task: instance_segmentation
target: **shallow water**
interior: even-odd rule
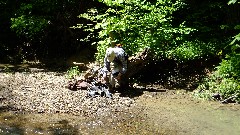
[[[193,98],[189,96],[189,94],[179,92],[179,94],[167,94],[161,93],[160,92],[161,96],[157,96],[153,98],[140,99],[142,104],[143,103],[146,108],[143,113],[148,116],[148,122],[153,124],[151,125],[156,129],[163,130],[161,131],[167,130],[167,134],[177,134],[177,135],[181,134],[186,135],[184,134],[193,135],[225,135],[229,134],[234,135],[240,135],[240,104],[222,104],[218,102],[214,101],[205,101]]]
[[[205,101],[194,99],[187,93],[179,91],[174,91],[172,92],[145,92],[140,96],[135,98],[137,105],[136,107],[131,109],[126,112],[114,112],[111,114],[106,116],[104,115],[80,116],[75,115],[58,113],[54,114],[48,113],[28,113],[8,111],[4,111],[4,108],[0,108],[0,135],[30,135],[34,134],[55,135],[77,135],[82,134],[87,135],[102,134],[123,135],[127,134],[150,135],[160,134],[175,135],[214,135],[212,134],[224,135],[228,134],[235,135],[239,135],[240,131],[240,104],[221,104],[218,102]]]
[[[65,115],[61,115],[53,114],[55,115],[47,114],[33,114],[15,113],[10,111],[8,112],[2,112],[0,118],[0,130],[1,134],[50,134],[60,134],[64,133],[71,134],[76,134],[77,132],[76,128],[68,122],[65,118],[67,119]]]
[[[141,124],[141,120],[144,121],[142,118],[134,117],[128,114],[120,114],[107,117],[89,117],[77,116],[66,114],[22,114],[11,112],[1,112],[0,117],[0,134],[7,135],[11,134],[12,135],[20,135],[24,134],[28,135],[37,134],[51,135],[68,134],[75,135],[84,134],[88,135],[89,134],[138,134],[147,133],[154,134],[158,132],[152,129],[142,128]]]

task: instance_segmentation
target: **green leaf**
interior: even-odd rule
[[[236,30],[240,29],[240,25],[237,25],[233,28],[236,29],[238,29]]]
[[[240,33],[234,37],[234,40],[229,44],[232,45],[237,41],[240,41]]]
[[[229,4],[227,5],[234,4],[238,1],[236,0],[231,0],[227,3]]]

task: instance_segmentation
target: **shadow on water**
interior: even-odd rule
[[[24,121],[26,120],[21,117],[20,117],[17,115],[11,114],[13,113],[8,113],[3,111],[1,107],[0,115],[1,113],[0,118],[0,134],[3,135],[23,135],[25,131],[22,125],[23,124],[19,124],[23,121]]]
[[[32,122],[31,119],[33,118],[29,117],[30,118],[26,117],[26,114],[23,114],[11,112],[0,112],[0,134],[3,135],[21,135],[28,134],[26,135],[39,134],[59,135],[70,135],[68,134],[75,135],[79,135],[79,133],[78,128],[71,125],[69,123],[67,120],[62,119],[56,122],[52,121],[47,122],[47,123],[40,120],[37,120],[37,122]]]
[[[0,127],[0,131],[1,135],[24,135],[24,129],[17,126],[11,126],[7,127],[9,126],[3,126],[5,127]]]
[[[71,126],[67,120],[62,120],[57,123],[55,124],[58,126],[54,127],[50,127],[49,130],[50,131],[54,134],[52,135],[70,135],[68,134],[74,135],[78,135],[79,133],[77,128],[72,126],[72,124]]]
[[[135,87],[131,86],[128,90],[119,92],[121,93],[120,96],[123,97],[129,97],[131,98],[138,97],[144,94],[144,92],[148,92],[157,94],[158,93],[162,93],[167,91],[169,89],[160,88],[158,87],[144,86]]]

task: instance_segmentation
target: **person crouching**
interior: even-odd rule
[[[104,60],[103,72],[104,70],[103,78],[109,86],[109,89],[113,91],[116,90],[122,91],[123,88],[127,88],[125,87],[129,85],[126,83],[128,79],[125,78],[124,74],[126,73],[128,64],[128,59],[127,55],[122,47],[118,46],[114,47],[107,48]]]

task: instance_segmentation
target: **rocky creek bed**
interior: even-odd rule
[[[113,95],[113,100],[105,97],[97,97],[93,98],[87,97],[87,90],[82,90],[72,91],[66,88],[69,80],[64,76],[64,73],[48,72],[44,72],[37,70],[32,69],[32,71],[24,72],[4,73],[0,73],[0,98],[1,102],[0,107],[3,108],[10,108],[13,110],[30,112],[39,113],[68,113],[76,115],[90,115],[94,114],[101,115],[107,115],[114,112],[121,112],[127,110],[135,104],[133,99],[126,97],[122,97],[117,93]]]
[[[191,93],[184,90],[167,90],[157,85],[146,86],[142,87],[138,85],[136,89],[131,90],[134,95],[129,95],[123,96],[118,93],[113,94],[113,99],[109,99],[104,97],[88,98],[86,90],[82,90],[72,91],[66,88],[66,85],[69,80],[64,77],[65,73],[50,72],[39,69],[31,69],[28,71],[9,73],[0,72],[0,134],[27,134],[45,134],[49,135],[58,134],[69,134],[73,135],[84,134],[123,134],[138,134],[143,135],[148,134],[186,135],[203,135],[216,134],[223,135],[227,134],[238,135],[240,131],[240,106],[237,104],[221,104],[217,102],[197,100],[191,97]]]

